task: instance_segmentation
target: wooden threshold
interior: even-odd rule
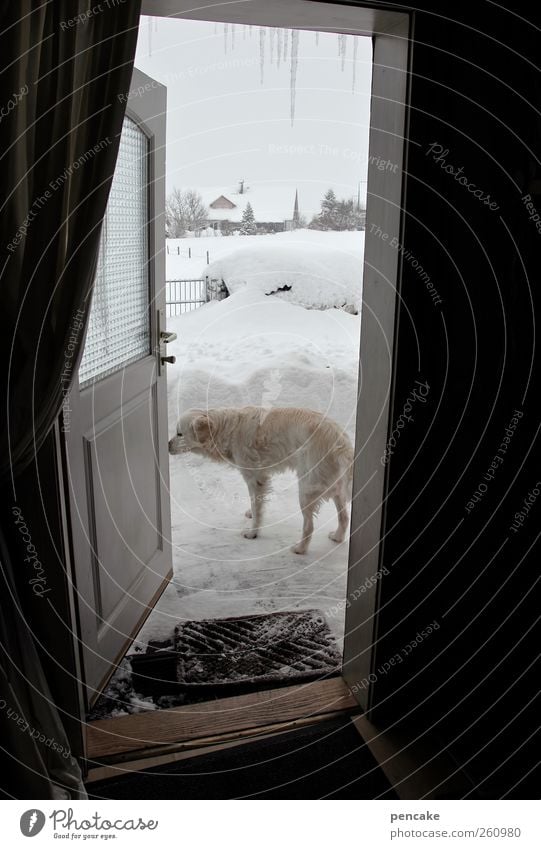
[[[167,710],[149,711],[130,716],[90,722],[86,727],[87,760],[103,763],[129,752],[136,758],[144,757],[144,753],[155,755],[174,744],[189,743],[191,748],[197,748],[204,741],[217,742],[217,738],[228,740],[249,736],[246,732],[253,732],[258,729],[280,728],[299,721],[329,718],[330,714],[358,710],[358,705],[341,676],[324,680],[179,707]]]
[[[237,747],[249,743],[287,734],[302,728],[344,717],[351,712],[343,710],[290,721],[222,735],[218,735],[189,742],[173,743],[134,752],[127,752],[108,757],[101,762],[97,761],[87,762],[88,771],[85,780],[85,785],[105,779],[122,776],[128,773],[161,766],[215,752]]]

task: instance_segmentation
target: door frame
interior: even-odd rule
[[[385,526],[384,507],[388,485],[386,470],[380,462],[389,434],[389,411],[392,407],[394,363],[396,352],[396,308],[400,285],[401,253],[387,241],[366,230],[363,282],[363,305],[359,371],[359,406],[372,411],[369,417],[357,415],[353,502],[346,607],[346,632],[342,676],[351,689],[357,702],[370,716],[371,686],[358,687],[359,680],[367,679],[372,668],[377,627],[379,589],[384,574],[374,583],[373,576],[381,572]],[[143,0],[141,14],[221,22],[340,32],[371,37],[374,41],[369,156],[381,156],[398,165],[398,174],[376,168],[369,168],[367,204],[367,221],[375,222],[400,240],[404,215],[404,195],[407,148],[406,140],[413,19],[411,10],[395,11],[365,6],[362,2],[338,3],[313,0],[262,0],[217,6],[205,0],[194,11],[186,0]],[[79,713],[82,738],[74,735],[73,750],[85,759],[87,730],[84,705],[81,700]],[[302,696],[299,700],[299,718],[311,715]],[[72,554],[68,551],[66,559],[71,561],[69,582],[74,593]],[[68,491],[65,463],[62,463],[63,491]],[[74,633],[76,653],[81,648]]]
[[[369,164],[379,157],[397,168],[368,167],[366,223],[378,226],[365,231],[365,241],[358,394],[352,510],[346,598],[344,602],[346,621],[342,673],[360,705],[370,716],[373,698],[372,673],[374,668],[380,588],[384,580],[383,553],[385,534],[385,506],[388,490],[387,465],[384,461],[390,430],[389,416],[393,406],[398,309],[402,260],[402,238],[405,204],[405,176],[407,172],[407,137],[414,13],[406,7],[369,6],[355,0],[342,3],[337,0],[255,0],[218,4],[211,0],[200,0],[196,8],[187,0],[142,0],[141,15],[245,25],[268,26],[352,34],[371,37],[373,41],[373,64],[369,145]]]

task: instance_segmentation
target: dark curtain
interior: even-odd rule
[[[87,323],[101,227],[116,160],[125,106],[125,95],[130,86],[141,0],[106,0],[92,5],[85,0],[54,0],[40,4],[27,0],[2,2],[0,6],[0,141],[1,223],[0,292],[0,476],[3,488],[3,506],[17,505],[17,476],[30,463],[60,414],[63,399],[77,373]],[[16,589],[17,558],[5,542],[10,536],[2,531],[0,542],[1,565],[0,632],[0,750],[7,756],[14,787],[26,787],[24,798],[76,798],[84,795],[79,768],[75,760],[64,755],[69,748],[60,717],[52,701],[29,626],[22,613]]]

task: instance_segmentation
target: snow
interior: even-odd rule
[[[309,553],[303,557],[291,553],[290,546],[299,539],[302,519],[298,502],[297,480],[293,474],[277,476],[266,508],[265,523],[257,540],[247,540],[240,534],[248,522],[243,515],[249,504],[245,485],[237,469],[190,454],[170,456],[170,480],[174,576],[135,642],[142,647],[150,640],[171,640],[176,625],[185,620],[311,608],[320,608],[339,642],[342,638],[347,565],[347,542],[337,545],[326,537],[336,526],[335,506],[326,503],[321,509]],[[282,297],[265,295],[267,285],[245,274],[250,279],[234,284],[232,296],[168,320],[168,329],[177,332],[177,340],[168,346],[168,354],[176,355],[176,364],[168,367],[169,434],[173,436],[179,413],[191,407],[252,405],[303,406],[323,412],[340,423],[353,439],[355,425],[360,317],[340,309],[307,309]],[[319,282],[313,302],[332,304],[338,290],[359,299],[364,234],[299,231],[262,237],[229,237],[191,240],[191,245],[212,243],[213,258],[229,268],[232,252],[245,244],[253,263],[256,247],[269,259],[270,243],[289,257],[295,245],[306,264],[326,244],[336,263],[333,273],[329,266]],[[194,264],[202,260],[168,255],[168,275],[189,263],[194,277]],[[350,280],[345,272],[346,266],[354,271]]]
[[[242,248],[209,265],[205,271],[211,278],[223,280],[229,292],[234,293],[246,287],[256,290],[265,295],[275,295],[286,301],[311,309],[347,308],[351,312],[359,312],[361,305],[362,281],[362,267],[358,257],[352,254],[323,246],[303,245],[278,245],[274,242],[266,245]]]
[[[271,234],[263,234],[245,237],[238,235],[224,236],[216,235],[174,239],[168,239],[166,249],[166,280],[202,278],[208,273],[207,262],[207,251],[209,255],[209,264],[221,259],[241,248],[268,247],[272,246],[281,249],[291,246],[316,250],[323,244],[330,250],[337,250],[352,257],[361,264],[364,250],[364,232],[326,232],[305,229]],[[294,190],[292,196],[294,202]]]

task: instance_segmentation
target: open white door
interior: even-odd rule
[[[169,494],[166,371],[163,359],[165,341],[165,284],[164,245],[166,88],[135,69],[122,134],[117,163],[102,232],[99,263],[78,387],[71,390],[69,419],[64,415],[77,612],[81,656],[87,706],[93,701],[172,576]]]

